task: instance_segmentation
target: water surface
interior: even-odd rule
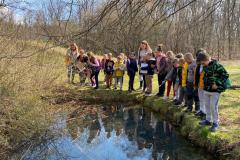
[[[69,115],[60,120],[56,125],[52,127],[57,136],[41,145],[32,149],[25,155],[23,159],[42,159],[57,160],[61,159],[78,160],[156,160],[209,160],[213,158],[201,149],[195,147],[182,138],[171,124],[162,120],[151,112],[142,108],[131,108],[120,105],[115,105],[111,106],[98,106],[90,111],[90,114],[84,111]]]

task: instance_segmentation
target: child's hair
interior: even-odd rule
[[[108,53],[107,56],[112,56],[112,53]]]
[[[206,54],[207,53],[205,49],[201,48],[196,52],[196,58],[197,58],[199,54]]]
[[[167,51],[166,56],[170,58],[170,59],[174,59],[175,57],[174,53],[172,52],[174,51]]]
[[[82,49],[80,49],[79,52],[80,54],[84,54],[86,52]]]
[[[179,64],[179,59],[178,58],[174,58],[172,62],[174,64],[172,65]]]
[[[196,53],[196,60],[198,64],[199,62],[200,64],[201,60],[199,60],[199,56],[203,55],[204,53],[206,55],[207,54],[206,50],[205,50],[201,48],[202,49],[199,49]]]
[[[124,53],[120,53],[119,57],[120,56],[121,56],[123,60],[125,58],[125,54]]]
[[[184,57],[185,56],[181,53],[178,53],[176,56],[176,58],[180,59]]]
[[[209,61],[210,60],[210,56],[207,54],[199,54],[197,58],[199,62],[205,61]]]
[[[90,52],[87,53],[87,54],[89,58],[94,57],[94,53],[90,51]]]
[[[163,50],[163,44],[158,44],[157,51],[162,52]]]
[[[187,62],[187,60],[192,61],[194,60],[194,58],[192,54],[193,53],[186,53],[184,56],[184,58]]]
[[[121,55],[119,55],[118,57],[117,55],[117,60],[119,60],[123,59]]]
[[[181,65],[181,66],[185,64],[185,62],[184,58],[180,58],[179,61],[179,65]]]
[[[136,56],[135,52],[131,52],[127,55],[130,56]]]

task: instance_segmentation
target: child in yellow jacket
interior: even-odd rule
[[[186,97],[185,93],[186,89],[187,79],[188,63],[184,62],[184,59],[183,59],[180,65],[182,66],[182,76],[180,88],[180,94],[178,100],[173,104],[178,105],[182,105],[184,98],[185,100],[185,107],[186,105]]]
[[[197,62],[198,65],[197,66],[194,73],[194,87],[196,91],[197,89],[199,100],[200,108],[198,112],[197,111],[196,115],[202,117],[202,119],[204,119],[206,115],[205,103],[204,92],[204,76],[203,65],[201,65],[201,63],[198,58],[198,56],[202,54],[206,54],[206,51],[202,49],[201,49],[199,50],[198,50],[196,54]]]
[[[114,88],[116,91],[118,83],[120,83],[120,90],[122,90],[123,84],[123,79],[125,67],[122,57],[123,56],[118,56],[117,59],[116,63],[114,64],[114,68],[113,68],[114,70],[115,84]]]

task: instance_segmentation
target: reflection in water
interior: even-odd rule
[[[193,148],[193,147],[178,136],[171,124],[156,118],[152,112],[147,111],[143,108],[131,109],[124,108],[121,104],[117,106],[104,106],[100,109],[84,118],[77,118],[64,121],[65,122],[62,128],[66,128],[69,134],[65,134],[61,137],[58,137],[55,141],[47,144],[47,151],[45,150],[36,149],[25,159],[35,159],[38,154],[42,155],[42,159],[70,159],[93,160],[125,160],[129,159],[140,160],[166,160],[170,159],[179,160],[195,160],[210,159],[203,152]]]

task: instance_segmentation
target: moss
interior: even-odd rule
[[[151,98],[147,98],[144,102],[144,106],[148,108],[150,107],[152,110],[157,112],[162,115],[165,115],[165,119],[166,118],[174,124],[178,125],[180,127],[180,131],[181,135],[185,137],[196,145],[199,146],[206,148],[208,151],[214,154],[219,156],[220,159],[226,159],[230,156],[234,159],[239,159],[239,149],[237,148],[232,151],[228,154],[225,153],[231,143],[232,137],[232,135],[228,133],[221,132],[212,133],[208,131],[208,127],[201,127],[199,124],[200,119],[196,118],[193,114],[186,113],[182,108],[177,108],[172,106],[172,104],[161,99],[157,99],[152,97]]]

